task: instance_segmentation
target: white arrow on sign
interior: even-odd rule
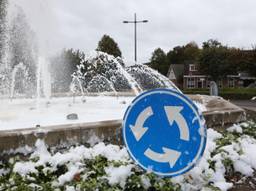
[[[168,162],[171,168],[173,168],[178,160],[181,154],[180,152],[167,148],[163,147],[162,150],[163,148],[164,153],[158,153],[154,151],[149,148],[144,152],[144,155],[148,157],[148,158],[157,162],[163,163],[167,163]]]
[[[142,111],[139,115],[135,123],[135,125],[130,125],[130,127],[137,141],[139,141],[146,132],[148,129],[148,127],[144,127],[144,124],[147,119],[152,115],[153,115],[153,112],[151,107],[148,107]]]
[[[164,108],[168,118],[168,120],[171,126],[175,120],[177,124],[180,132],[180,139],[187,141],[189,141],[189,129],[186,121],[182,114],[180,113],[183,109],[183,107],[181,106],[165,106]]]

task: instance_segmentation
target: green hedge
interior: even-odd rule
[[[220,96],[226,99],[250,99],[255,96],[256,96],[256,88],[222,88],[224,89],[219,89],[219,96]],[[209,95],[209,89],[186,89],[182,91],[184,92],[182,93],[189,94],[198,94]]]

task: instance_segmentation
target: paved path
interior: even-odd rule
[[[231,100],[230,102],[234,103],[236,105],[241,107],[245,109],[251,110],[256,112],[256,100]]]

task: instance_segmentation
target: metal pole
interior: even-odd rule
[[[137,63],[137,23],[146,23],[149,21],[147,20],[140,20],[138,21],[136,16],[136,12],[134,15],[134,20],[132,21],[123,21],[123,23],[133,23],[134,25],[134,55],[135,63]]]
[[[137,63],[137,25],[136,12],[134,15],[134,31],[135,45],[135,63]]]

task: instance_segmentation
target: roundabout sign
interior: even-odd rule
[[[194,167],[201,157],[204,151],[206,142],[206,128],[203,123],[203,117],[199,114],[198,109],[192,101],[182,94],[173,90],[165,89],[158,89],[146,92],[138,96],[131,104],[126,111],[123,122],[123,136],[126,147],[133,160],[143,168],[143,169],[151,171],[160,176],[176,176],[184,173]]]

